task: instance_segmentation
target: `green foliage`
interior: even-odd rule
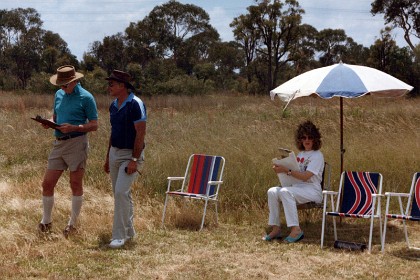
[[[214,90],[214,84],[208,81],[204,82],[198,80],[193,77],[186,75],[177,76],[167,81],[157,83],[154,89],[150,92],[151,94],[176,95],[188,95],[186,96],[202,95],[210,92]]]
[[[89,72],[86,73],[84,77],[81,81],[83,87],[93,94],[107,94],[107,83],[105,79],[106,78],[108,77],[107,72],[102,69],[98,67],[96,67],[93,71]]]
[[[38,73],[36,72],[32,74],[32,77],[28,86],[28,91],[29,89],[32,93],[43,94],[53,94],[57,91],[57,87],[51,84],[49,81],[51,74],[45,73],[46,72],[42,72]]]
[[[370,7],[372,7],[371,12],[373,15],[380,14],[384,14],[384,18],[386,23],[392,23],[393,26],[401,28],[404,30],[404,38],[414,53],[415,47],[412,41],[411,36],[415,37],[420,38],[420,6],[418,1],[412,0],[374,0]]]

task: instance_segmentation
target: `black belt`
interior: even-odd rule
[[[70,139],[75,138],[86,134],[84,133],[80,134],[73,134],[60,137],[56,137],[56,140],[61,141]]]

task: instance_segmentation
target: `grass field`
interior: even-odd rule
[[[302,98],[291,103],[288,111],[282,114],[282,103],[267,96],[248,96],[229,93],[199,97],[163,97],[144,98],[148,111],[146,162],[143,174],[134,185],[135,221],[138,236],[121,250],[111,250],[107,248],[111,235],[113,203],[109,177],[102,171],[110,128],[107,108],[111,100],[105,96],[97,96],[100,128],[90,135],[90,154],[85,181],[85,200],[80,220],[80,233],[66,240],[61,233],[68,219],[70,208],[70,191],[67,174],[60,179],[56,191],[56,201],[53,214],[54,226],[52,234],[42,235],[36,230],[42,214],[41,195],[41,184],[53,138],[51,130],[45,130],[29,119],[37,114],[49,116],[53,95],[37,95],[29,96],[0,92],[0,253],[0,279],[296,279],[418,279],[420,252],[406,249],[401,223],[393,221],[389,225],[385,255],[380,253],[379,228],[375,227],[373,253],[334,250],[331,222],[326,238],[326,247],[322,251],[319,245],[322,213],[316,210],[300,214],[301,224],[306,238],[300,243],[289,245],[278,242],[269,243],[261,241],[266,229],[267,217],[266,190],[278,182],[271,168],[271,159],[278,155],[277,147],[293,147],[293,133],[300,122],[309,119],[318,125],[323,135],[323,154],[332,167],[334,191],[338,188],[340,158],[339,99]],[[367,97],[344,101],[344,118],[345,170],[382,172],[384,179],[384,191],[407,192],[413,172],[420,171],[420,99],[378,99]],[[198,232],[201,204],[171,204],[165,230],[160,224],[166,187],[166,177],[183,175],[188,156],[193,153],[217,154],[226,157],[226,170],[220,196],[219,226],[214,223],[214,213],[210,210],[204,231]],[[344,221],[339,226],[339,239],[367,243],[368,226],[366,221]],[[420,245],[420,224],[408,223],[412,240]],[[398,209],[394,202],[390,207]]]

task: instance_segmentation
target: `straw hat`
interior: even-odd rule
[[[81,78],[84,76],[82,73],[76,72],[74,67],[70,65],[66,65],[59,67],[57,70],[57,74],[51,76],[50,81],[51,84],[58,86],[64,85]]]
[[[111,74],[106,80],[114,80],[125,84],[127,88],[129,88],[133,90],[135,90],[135,87],[130,83],[131,79],[131,75],[125,72],[118,70],[113,70],[113,71]]]

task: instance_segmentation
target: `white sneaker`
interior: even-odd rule
[[[123,246],[124,246],[124,245],[126,241],[125,239],[115,239],[111,241],[109,245],[110,248],[115,248],[113,249],[119,248]]]

